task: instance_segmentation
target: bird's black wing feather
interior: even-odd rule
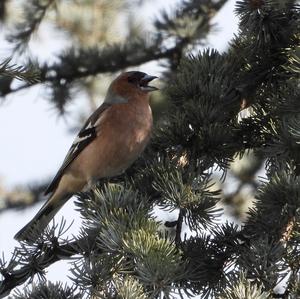
[[[70,148],[66,156],[62,165],[53,179],[47,188],[44,194],[46,195],[49,193],[53,192],[56,188],[65,170],[70,164],[88,144],[90,144],[97,136],[95,124],[105,110],[111,106],[110,104],[104,103],[89,117],[89,118],[86,122],[83,127],[78,134],[76,138]]]

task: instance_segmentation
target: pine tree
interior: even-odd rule
[[[300,155],[300,91],[299,86],[300,60],[299,40],[300,10],[295,0],[241,0],[236,2],[236,13],[239,18],[239,31],[224,54],[212,49],[200,51],[196,48],[209,31],[211,18],[223,5],[225,1],[187,0],[172,14],[163,14],[155,23],[153,38],[146,40],[141,37],[132,41],[105,47],[71,49],[62,54],[58,63],[50,65],[34,65],[40,72],[40,82],[25,82],[21,88],[29,88],[30,84],[48,83],[53,92],[51,99],[62,112],[69,95],[70,88],[86,78],[100,73],[113,72],[150,61],[162,59],[166,60],[162,95],[168,104],[166,110],[157,120],[152,140],[142,157],[122,176],[100,182],[95,189],[77,196],[76,205],[84,220],[80,234],[72,239],[64,239],[65,222],[49,228],[33,243],[21,242],[10,261],[1,261],[0,295],[5,295],[34,275],[41,276],[41,284],[28,286],[23,292],[15,293],[12,298],[175,298],[191,298],[199,294],[201,298],[235,299],[242,298],[300,298],[299,238],[300,234]],[[248,183],[260,166],[264,166],[266,178],[260,182],[255,193],[255,200],[241,226],[221,220],[224,213],[219,204],[224,195],[215,182],[214,175],[218,170],[224,180],[235,157],[247,157],[250,153],[255,160],[242,175]],[[70,272],[76,289],[44,281],[45,270],[53,262],[75,256]],[[167,213],[177,211],[175,220],[160,222],[153,215],[153,207],[159,207]],[[24,32],[14,36],[19,40],[38,24],[32,21]],[[33,14],[38,3],[44,3],[43,10],[50,7],[42,1],[32,0],[30,8]],[[2,85],[0,89],[2,96],[14,91]],[[277,288],[284,278],[287,286],[278,292]],[[161,226],[170,228],[173,233],[167,234]],[[241,113],[247,109],[248,115]]]

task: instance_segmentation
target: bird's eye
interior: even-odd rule
[[[128,82],[134,84],[134,85],[138,85],[141,80],[146,74],[142,72],[136,71],[134,72],[130,72],[129,76],[128,77]]]
[[[132,77],[128,77],[128,82],[133,84],[137,84],[138,82],[137,78]]]

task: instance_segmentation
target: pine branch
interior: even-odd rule
[[[198,0],[191,2],[189,7],[188,2],[178,7],[174,13],[176,15],[185,15],[187,18],[191,10],[196,18],[201,19],[201,25],[197,30],[198,34],[194,35],[188,39],[184,38],[175,43],[172,47],[166,47],[164,39],[161,32],[156,32],[151,40],[146,41],[141,38],[139,40],[128,42],[123,45],[118,45],[108,46],[101,49],[97,48],[89,49],[70,49],[60,56],[60,62],[53,65],[46,65],[40,66],[41,74],[41,83],[47,83],[52,90],[51,98],[62,113],[64,104],[73,97],[68,90],[88,76],[93,76],[102,73],[119,71],[129,67],[136,66],[151,61],[165,59],[172,67],[175,71],[184,50],[192,40],[200,40],[208,33],[210,26],[208,25],[212,17],[222,6],[227,1],[223,0],[216,2],[207,0],[205,4]],[[27,39],[31,33],[40,22],[46,10],[53,0],[49,0],[43,5],[36,4],[36,9],[40,10],[38,18],[33,20],[33,25],[25,28],[29,28],[27,33],[17,35],[17,40],[23,36]],[[9,86],[5,88],[0,86],[0,95],[5,96],[12,93],[29,88],[31,85],[25,84],[14,89]],[[169,18],[158,22],[163,31],[168,27]],[[58,92],[60,98],[54,99]],[[64,90],[65,94],[59,91]],[[177,24],[176,26],[181,26],[181,24]]]
[[[245,273],[241,273],[239,278],[237,282],[232,282],[229,288],[223,291],[221,295],[216,298],[221,299],[239,299],[243,298],[252,299],[269,299],[270,297],[270,293],[268,292],[264,292],[262,286],[260,285],[251,283],[251,281],[247,279],[247,275]]]
[[[26,84],[28,87],[33,85],[39,83],[40,75],[38,71],[34,68],[29,66],[30,67],[19,66],[10,63],[11,59],[9,58],[0,63],[0,78],[3,77],[8,77],[11,79],[15,79],[13,78],[27,82]],[[11,93],[11,90],[7,91]]]
[[[22,290],[17,290],[12,298],[13,299],[68,299],[82,299],[84,294],[77,292],[77,286],[70,287],[59,282],[54,283],[48,282],[41,282],[38,284],[32,284],[31,286],[27,287]]]
[[[176,225],[175,243],[176,245],[178,245],[176,246],[180,248],[181,242],[181,238],[182,226],[184,218],[184,213],[183,209],[180,209]]]
[[[36,84],[43,83],[48,83],[51,85],[62,85],[83,78],[90,76],[94,76],[101,73],[115,72],[128,67],[135,66],[155,60],[171,58],[175,50],[174,47],[160,52],[153,48],[152,49],[144,48],[146,47],[143,41],[140,43],[128,43],[124,45],[117,45],[101,49],[96,48],[87,50],[83,49],[79,50],[72,49],[59,56],[61,63],[50,65],[45,65],[40,67],[41,73],[39,82],[36,81],[31,84],[25,84],[16,88],[1,92],[1,96],[3,96],[26,89]],[[140,48],[141,51],[132,53],[135,48]]]
[[[56,0],[32,0],[28,1],[25,1],[23,9],[24,13],[24,21],[23,21],[15,26],[14,33],[9,35],[7,38],[8,41],[14,44],[14,51],[23,52],[27,46],[31,36],[37,30],[45,15],[47,11]]]
[[[19,187],[13,190],[8,192],[9,191],[6,192],[4,188],[2,188],[1,197],[1,199],[0,214],[8,210],[13,209],[19,210],[24,209],[31,206],[44,199],[43,196],[44,191],[48,185],[47,183],[43,184],[35,184],[32,186],[21,188]]]
[[[179,7],[173,12],[169,13],[165,11],[162,12],[161,17],[156,20],[154,24],[159,31],[166,37],[170,37],[175,38],[177,43],[184,46],[199,42],[210,30],[211,28],[210,20],[226,2],[226,0],[211,1],[209,0],[194,0],[190,1],[183,1]]]
[[[74,255],[79,254],[83,254],[83,245],[89,244],[88,246],[92,247],[95,241],[92,233],[88,237],[76,240],[71,242],[65,241],[60,244],[57,242],[57,238],[52,238],[51,243],[42,244],[36,244],[37,247],[42,249],[39,255],[34,256],[34,262],[28,263],[21,263],[22,267],[16,270],[7,268],[1,268],[1,273],[4,278],[0,283],[0,298],[3,298],[9,294],[11,290],[20,285],[24,283],[27,279],[32,278],[35,274],[42,273],[42,271],[54,263],[60,260],[68,259]],[[32,245],[25,243],[21,244],[23,249]],[[13,259],[10,263],[14,263]],[[33,267],[35,263],[37,267]]]

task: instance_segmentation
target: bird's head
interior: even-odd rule
[[[156,76],[152,76],[142,72],[136,71],[129,71],[121,74],[112,82],[109,88],[105,101],[108,102],[112,101],[114,98],[119,97],[121,100],[116,102],[122,102],[121,99],[122,97],[126,100],[130,99],[130,97],[135,96],[146,96],[149,92],[154,91],[159,89],[155,87],[148,85],[151,81],[157,78]]]

